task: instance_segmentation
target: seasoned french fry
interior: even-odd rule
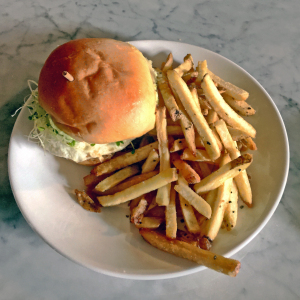
[[[143,215],[146,210],[148,202],[144,199],[142,198],[139,202],[137,206],[133,208],[133,209],[131,213],[131,221],[132,223],[137,224],[141,222],[143,218]]]
[[[207,150],[196,149],[196,153],[195,157],[187,147],[183,152],[181,156],[179,157],[183,160],[196,161],[202,161],[211,162],[211,160],[209,156],[206,151]]]
[[[202,83],[200,82],[204,79],[203,78],[208,71],[207,66],[207,61],[205,60],[203,61],[199,61],[198,64],[197,68],[198,74],[197,78],[195,82],[198,83]]]
[[[176,68],[173,70],[177,72],[180,77],[182,77],[184,73],[185,73],[190,70],[193,66],[193,59],[191,55],[192,54],[188,54],[184,59],[184,62]]]
[[[225,209],[224,216],[224,221],[223,219],[224,226],[228,231],[232,230],[236,225],[237,221],[238,209],[238,190],[236,185],[234,181],[233,180],[231,192],[230,196],[229,201]]]
[[[167,127],[166,120],[166,107],[161,107],[156,110],[156,122],[157,136],[159,144],[160,168],[160,173],[170,168],[170,155],[168,147],[168,139],[166,127]],[[156,201],[158,205],[165,206],[169,204],[170,198],[170,193],[171,185],[167,183],[167,185],[160,187],[157,192]]]
[[[194,126],[185,110],[185,109],[180,100],[177,93],[176,92],[171,86],[174,96],[178,105],[179,109],[182,113],[180,120],[180,124],[188,146],[192,152],[195,152],[196,148],[195,143],[195,135]]]
[[[171,52],[170,52],[167,58],[167,60],[164,65],[162,69],[163,72],[167,72],[167,71],[172,69],[173,61],[173,56]]]
[[[204,178],[210,175],[211,173],[211,171],[208,165],[206,164],[208,163],[202,162],[198,162],[198,164],[200,168],[203,175],[202,179],[203,178]]]
[[[204,237],[210,239],[208,240],[213,241],[216,237],[221,227],[224,215],[225,210],[228,204],[231,193],[232,185],[232,178],[228,178],[224,183],[218,187],[218,191],[216,199],[213,208],[211,218],[207,223],[204,232]],[[224,156],[222,163],[223,166],[227,164],[230,162],[230,158],[228,154]]]
[[[248,137],[242,140],[242,141],[246,146],[248,149],[253,150],[257,150],[257,147],[255,143],[251,137]]]
[[[176,169],[170,168],[147,180],[139,183],[124,190],[115,194],[111,195],[97,197],[99,203],[103,206],[112,206],[120,204],[128,201],[138,197],[149,192],[157,189],[165,185],[178,179]]]
[[[156,125],[158,142],[159,142],[158,146],[160,161],[160,171],[163,171],[169,168],[170,168],[170,155],[168,146],[168,142],[166,118],[166,107],[161,107],[156,110]]]
[[[223,146],[219,136],[216,130],[212,124],[211,127],[210,125],[213,135],[214,135],[217,142],[218,146],[221,152],[223,150]]]
[[[126,179],[138,173],[139,173],[140,169],[138,165],[131,165],[133,166],[129,166],[117,172],[100,182],[95,186],[95,190],[102,192],[103,192],[115,186]]]
[[[84,182],[85,186],[90,187],[92,187],[96,185],[101,181],[108,177],[109,176],[108,174],[104,174],[100,176],[97,176],[93,174],[89,174],[87,175],[83,178],[84,180]]]
[[[147,158],[149,154],[152,149],[158,149],[158,142],[155,142],[141,148],[135,150],[134,155],[130,152],[119,156],[103,163],[95,167],[91,172],[97,176],[99,176],[106,173],[110,173],[128,166],[141,161]]]
[[[101,206],[100,208],[99,204],[95,204],[95,202],[88,196],[86,192],[75,189],[76,198],[77,198],[79,204],[85,209],[89,211],[94,212],[100,213],[101,211]]]
[[[181,126],[167,126],[167,133],[169,137],[169,135],[174,136],[183,136],[184,134],[182,130]],[[157,130],[155,129],[152,130],[147,133],[152,136],[157,136]]]
[[[221,118],[225,120],[229,125],[233,127],[241,130],[245,132],[254,138],[256,134],[256,131],[253,126],[246,121],[233,110],[225,101],[214,84],[208,73],[204,78],[201,85],[207,99],[211,105]]]
[[[174,185],[172,184],[170,195],[170,202],[168,206],[167,205],[165,211],[166,231],[166,235],[167,237],[172,239],[176,238],[177,228],[177,222],[176,203],[176,192],[174,188]]]
[[[195,87],[191,87],[189,88],[192,96],[197,106],[197,107],[201,113],[201,108],[198,97],[197,89]]]
[[[226,90],[225,94],[227,94],[236,99],[237,100],[243,101],[247,99],[249,97],[249,93],[246,91],[236,86],[231,83],[225,81],[216,75],[214,74],[209,70],[208,69],[208,73],[214,82],[216,82],[218,85]]]
[[[210,109],[209,111],[208,109],[208,113],[206,117],[206,120],[208,124],[212,124],[218,120],[219,119],[218,115],[214,109]]]
[[[182,113],[179,109],[168,83],[167,75],[163,72],[159,70],[157,70],[157,84],[162,96],[167,109],[171,118],[174,122],[180,119]]]
[[[163,220],[164,219],[159,218],[149,217],[143,217],[143,219],[138,223],[134,225],[138,228],[144,228],[155,229],[159,227]]]
[[[142,166],[142,173],[147,173],[153,171],[156,167],[159,162],[159,155],[156,149],[152,149],[143,165]]]
[[[233,141],[230,135],[226,125],[224,121],[220,120],[215,123],[215,127],[218,132],[223,144],[225,148],[228,152],[231,158],[231,159],[235,159],[239,157],[240,156],[240,152],[237,148],[237,144]],[[240,194],[243,201],[250,207],[252,206],[252,193],[249,181],[246,170],[242,170],[234,179],[234,180],[237,185]]]
[[[242,131],[238,129],[227,126],[227,128],[231,136],[233,141],[239,141],[247,138],[248,136],[249,138],[249,135]]]
[[[242,171],[246,169],[252,162],[253,158],[251,154],[246,153],[242,155],[221,167],[219,169],[212,173],[194,186],[194,190],[199,194],[202,194],[207,192],[218,187],[223,184],[226,180],[234,177],[238,175]]]
[[[215,189],[208,192],[205,199],[208,205],[210,205],[212,211],[213,211],[215,202],[216,202],[217,192],[218,194],[218,189]],[[209,219],[204,216],[200,214],[199,215],[197,219],[198,219],[198,224],[200,225],[201,229],[201,236],[205,235],[204,234],[203,230],[205,230],[205,227]]]
[[[179,193],[179,199],[180,205],[185,223],[186,226],[189,232],[194,233],[199,233],[200,231],[200,227],[197,221],[193,208],[185,198],[183,198]]]
[[[175,152],[171,154],[171,160],[173,164],[179,171],[182,176],[186,179],[189,184],[192,184],[200,182],[200,178],[198,174],[193,170],[191,166],[182,160],[180,158],[179,154]]]
[[[170,83],[178,95],[182,103],[193,122],[195,127],[202,139],[205,147],[212,160],[217,159],[220,155],[220,151],[215,138],[204,117],[201,113],[196,104],[186,84],[178,74],[174,71],[168,71],[167,74]]]
[[[216,271],[221,272],[234,278],[238,273],[241,265],[239,261],[227,258],[199,248],[188,243],[174,239],[175,240],[169,240],[163,235],[155,231],[145,229],[141,229],[140,233],[145,240],[150,244],[155,247],[161,250],[172,254],[179,257],[187,259],[196,263],[207,267]]]
[[[208,101],[207,100],[202,98],[199,94],[199,89],[197,90],[198,94],[198,98],[202,112],[205,110],[207,110],[207,114],[206,115],[208,114],[208,111],[212,109],[212,108]],[[203,115],[205,114],[203,113],[202,113]]]
[[[256,111],[252,108],[252,106],[245,101],[239,101],[234,99],[228,95],[224,93],[222,96],[223,98],[232,109],[241,115],[247,116],[254,115]]]
[[[141,195],[143,196],[140,196],[132,200],[131,200],[129,205],[131,213],[132,213],[133,209],[138,206],[139,202],[144,198],[145,198],[145,195]]]
[[[149,211],[153,208],[157,206],[156,199],[156,197],[153,197],[153,198],[147,209],[147,211]]]
[[[191,205],[201,214],[205,216],[208,220],[211,216],[211,208],[209,204],[200,196],[193,191],[188,185],[188,184],[185,179],[181,176],[179,176],[178,183],[180,185],[175,185],[174,189]]]
[[[154,171],[134,176],[125,180],[121,183],[116,186],[115,186],[104,192],[100,192],[95,190],[92,190],[97,194],[102,196],[107,195],[111,195],[122,191],[126,189],[131,186],[135,185],[148,179],[151,178],[159,173],[157,170],[154,170]]]
[[[185,82],[189,82],[189,81],[194,79],[197,78],[198,74],[198,72],[194,71],[190,71],[188,72],[184,74],[183,74],[182,78]]]
[[[176,152],[184,149],[188,147],[187,144],[187,143],[185,139],[178,139],[176,140],[172,143],[172,144],[170,148],[170,153]]]

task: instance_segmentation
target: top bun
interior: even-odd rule
[[[38,89],[40,105],[50,114],[57,127],[77,140],[89,143],[105,144],[135,138],[141,136],[154,128],[155,120],[155,109],[157,96],[153,76],[153,70],[150,63],[144,57],[141,52],[130,44],[110,39],[91,38],[71,41],[56,48],[46,61],[40,73]],[[75,79],[71,82],[63,76],[63,72],[67,72]]]

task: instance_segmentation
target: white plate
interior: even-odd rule
[[[160,279],[176,277],[200,271],[205,268],[160,251],[147,244],[139,235],[137,229],[131,224],[126,216],[129,212],[127,205],[103,209],[101,214],[87,212],[78,205],[72,192],[76,188],[83,188],[83,178],[91,168],[81,166],[66,160],[52,156],[37,145],[27,140],[32,124],[27,118],[27,110],[23,108],[16,122],[11,137],[9,151],[9,175],[14,196],[23,215],[32,228],[52,247],[63,255],[80,264],[96,271],[113,276],[134,279]],[[215,241],[212,251],[228,256],[235,254],[260,232],[274,212],[281,198],[287,178],[289,161],[288,140],[283,122],[273,101],[260,84],[244,70],[224,57],[202,48],[182,43],[161,41],[136,41],[131,43],[141,50],[145,56],[152,60],[155,66],[159,66],[171,50],[176,61],[180,62],[187,53],[191,53],[195,61],[206,59],[211,70],[218,75],[250,92],[249,101],[257,111],[255,116],[246,118],[257,130],[256,142],[259,150],[254,153],[254,162],[249,170],[252,180],[254,208],[240,209],[237,227],[231,232],[221,232]]]

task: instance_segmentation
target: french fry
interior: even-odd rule
[[[233,110],[225,101],[214,84],[208,73],[204,78],[201,85],[207,99],[213,108],[224,121],[233,127],[241,130],[245,132],[250,136],[254,138],[256,134],[256,131],[253,126],[246,121]]]
[[[176,238],[177,228],[177,222],[176,203],[176,192],[174,188],[174,185],[172,184],[170,195],[170,202],[168,206],[166,206],[165,213],[166,231],[166,235],[167,237],[172,239]]]
[[[142,221],[144,212],[146,211],[147,206],[148,202],[144,199],[142,198],[139,202],[137,206],[132,209],[131,216],[131,222],[135,224],[140,223]]]
[[[78,202],[84,209],[89,211],[94,212],[100,213],[101,211],[101,207],[96,203],[88,196],[86,192],[75,189],[76,199],[77,197]]]
[[[209,239],[209,241],[213,241],[216,237],[221,227],[224,215],[225,210],[228,204],[231,193],[232,187],[232,178],[228,178],[224,183],[218,187],[218,191],[216,199],[213,207],[212,214],[210,219],[207,223],[204,232],[203,230],[204,236],[204,238]],[[223,157],[222,164],[223,166],[227,164],[230,162],[230,158],[228,154]]]
[[[197,106],[197,107],[201,113],[201,108],[198,97],[197,89],[195,87],[191,87],[189,88],[192,96]]]
[[[207,164],[208,163],[202,162],[198,162],[198,164],[201,170],[203,177],[201,178],[204,178],[210,175],[211,173],[211,171]]]
[[[97,176],[93,174],[89,174],[87,175],[83,178],[85,186],[90,187],[92,187],[96,185],[101,181],[108,177],[110,175],[108,174],[104,174],[100,176]]]
[[[199,84],[203,79],[203,78],[208,71],[207,66],[207,61],[205,60],[203,61],[199,61],[197,67],[198,74],[197,78],[195,82]]]
[[[231,83],[225,81],[213,73],[209,70],[208,69],[208,73],[214,82],[216,82],[218,85],[226,90],[225,94],[227,94],[237,100],[243,101],[247,99],[249,97],[249,93],[246,91],[236,86]]]
[[[219,119],[218,115],[214,109],[210,109],[209,111],[208,109],[208,114],[206,116],[206,120],[209,125],[214,123],[215,122]]]
[[[100,192],[95,190],[92,190],[97,194],[101,196],[107,195],[111,195],[122,191],[126,189],[131,186],[135,185],[148,179],[151,178],[159,173],[159,171],[155,170],[154,171],[134,176],[125,180],[121,183],[116,186],[115,186],[104,192]]]
[[[133,166],[129,166],[117,172],[100,182],[95,186],[95,190],[102,192],[103,192],[115,186],[126,179],[130,177],[139,173],[140,169],[138,165],[131,165]]]
[[[172,86],[171,86],[174,96],[178,105],[179,109],[182,113],[180,120],[180,122],[181,128],[188,146],[192,152],[195,152],[196,147],[195,144],[195,135],[194,126],[185,110],[185,109],[180,100],[177,93],[176,92],[173,88]]]
[[[150,230],[145,229],[141,229],[140,233],[145,240],[150,244],[155,247],[161,250],[182,258],[187,259],[196,263],[207,267],[216,271],[221,272],[234,278],[238,273],[241,265],[239,261],[227,258],[199,248],[188,243],[174,239],[175,240],[170,240],[160,233]]]
[[[172,69],[173,61],[173,57],[172,53],[168,53],[170,54],[168,55],[167,60],[164,65],[162,69],[163,72],[167,72],[167,71]]]
[[[186,73],[193,68],[193,60],[191,54],[187,54],[185,58],[184,57],[184,62],[173,70],[176,71],[181,78],[185,72]]]
[[[175,136],[183,136],[184,134],[182,130],[181,126],[167,126],[167,135],[170,136],[168,135]],[[157,130],[155,129],[152,130],[147,133],[152,136],[157,136]]]
[[[187,73],[183,74],[182,78],[184,81],[188,83],[189,81],[194,79],[197,78],[198,74],[198,72],[194,71],[188,71],[190,72],[185,72]]]
[[[147,173],[153,171],[156,167],[159,162],[159,155],[156,149],[152,149],[143,165],[142,166],[142,172],[140,173]]]
[[[222,96],[223,98],[232,109],[241,115],[247,116],[254,115],[256,111],[252,108],[252,106],[245,101],[239,101],[234,99],[228,95],[227,94],[223,94]]]
[[[229,201],[225,209],[224,216],[224,221],[223,219],[224,226],[228,231],[232,230],[236,225],[237,221],[238,211],[238,190],[234,181],[233,180],[231,192],[230,196]]]
[[[147,209],[147,211],[149,211],[153,208],[157,206],[156,199],[156,197],[153,197],[153,198]]]
[[[210,125],[213,135],[214,135],[217,142],[218,146],[221,152],[223,149],[223,145],[217,132],[213,125]]]
[[[196,153],[195,157],[187,147],[183,152],[181,156],[179,157],[183,160],[196,161],[200,161],[211,162],[211,160],[209,156],[206,151],[207,150],[196,149]]]
[[[177,168],[182,176],[186,179],[189,184],[194,184],[200,182],[200,178],[198,174],[192,168],[189,164],[180,159],[180,157],[178,153],[175,152],[171,154],[171,161],[173,165]]]
[[[218,189],[215,189],[208,192],[205,199],[208,205],[210,205],[212,211],[213,211],[216,198],[217,197]],[[201,236],[205,235],[204,234],[203,230],[205,229],[206,223],[210,220],[204,216],[200,214],[199,215],[197,219],[199,224],[201,228]]]
[[[217,170],[206,177],[200,182],[194,185],[194,189],[198,194],[202,194],[219,187],[221,185],[228,179],[232,178],[238,175],[242,171],[246,169],[251,164],[253,160],[253,155],[246,153],[233,160],[221,167]]]
[[[190,161],[190,164],[191,166],[199,176],[201,181],[201,178],[205,178],[204,177],[202,173],[202,171],[199,165],[199,162],[194,161]]]
[[[158,149],[158,142],[155,142],[135,150],[134,155],[130,152],[111,159],[111,160],[105,162],[95,167],[91,172],[91,173],[97,175],[95,176],[99,176],[106,173],[110,173],[128,166],[141,161],[147,158],[149,154],[152,149]]]
[[[170,83],[178,95],[182,103],[193,122],[195,127],[202,139],[205,147],[212,160],[217,159],[220,155],[220,151],[215,138],[205,119],[199,110],[186,84],[178,74],[174,71],[168,71],[167,74]]]
[[[188,147],[187,144],[186,140],[184,139],[175,139],[170,148],[170,153],[176,152],[184,149]]]
[[[199,94],[199,89],[197,89],[198,97],[198,98],[202,112],[203,110],[207,110],[207,114],[208,112],[208,111],[212,109],[212,108],[208,101],[207,100],[202,98]]]
[[[185,223],[186,226],[189,232],[194,233],[199,233],[200,231],[200,227],[197,221],[193,208],[185,198],[183,198],[179,193],[179,199],[180,205]]]
[[[111,195],[97,197],[99,203],[103,206],[114,206],[128,201],[138,197],[149,192],[157,189],[168,184],[169,183],[174,181],[178,179],[176,169],[170,168],[147,180],[139,183],[124,190],[115,194]]]
[[[188,185],[186,181],[183,177],[179,176],[178,183],[178,185],[175,185],[174,189],[191,205],[201,214],[205,216],[208,220],[211,216],[211,208],[209,204],[200,196],[193,191]]]
[[[129,207],[132,214],[133,209],[138,206],[139,202],[144,198],[145,198],[145,195],[141,195],[143,196],[140,196],[130,201]]]
[[[170,168],[170,155],[168,146],[168,142],[166,118],[166,109],[165,107],[161,107],[156,110],[156,125],[158,142],[159,142],[158,146],[160,161],[160,171],[163,171],[169,168]]]
[[[236,144],[232,139],[225,123],[223,120],[220,120],[215,123],[215,127],[218,132],[223,144],[225,148],[228,152],[230,156],[233,160],[238,158],[240,156],[240,152],[237,148]],[[234,179],[235,182],[242,200],[250,207],[252,206],[252,193],[251,188],[247,174],[246,170],[242,170]]]
[[[157,136],[159,144],[160,168],[160,173],[170,168],[170,155],[168,147],[168,139],[166,127],[167,127],[166,120],[166,107],[161,107],[156,110],[156,122]],[[170,199],[170,193],[171,185],[167,183],[167,185],[160,187],[157,192],[156,199],[157,204],[163,206],[168,206]]]
[[[163,72],[159,70],[157,70],[157,84],[163,98],[165,105],[168,110],[169,114],[171,118],[174,122],[180,119],[182,113],[179,109],[168,83],[167,75]]]
[[[257,150],[257,147],[255,143],[251,137],[248,137],[242,140],[242,141],[246,146],[248,149],[253,150]]]
[[[134,225],[138,228],[145,228],[154,229],[158,228],[161,224],[163,220],[164,219],[159,218],[149,217],[143,217],[143,219],[138,223]]]
[[[238,129],[227,126],[227,128],[231,136],[233,141],[239,141],[247,138],[248,136],[249,138],[249,135],[242,131]]]

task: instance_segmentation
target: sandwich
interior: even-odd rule
[[[29,120],[34,121],[34,127],[30,134],[30,138],[37,138],[44,149],[55,155],[72,160],[77,163],[91,165],[102,162],[110,157],[116,152],[121,150],[130,145],[133,140],[144,135],[155,127],[155,109],[157,102],[157,94],[155,80],[155,72],[150,61],[146,59],[140,51],[128,43],[110,39],[88,38],[68,42],[56,48],[47,59],[40,73],[37,89],[33,90],[28,105],[30,112]]]

